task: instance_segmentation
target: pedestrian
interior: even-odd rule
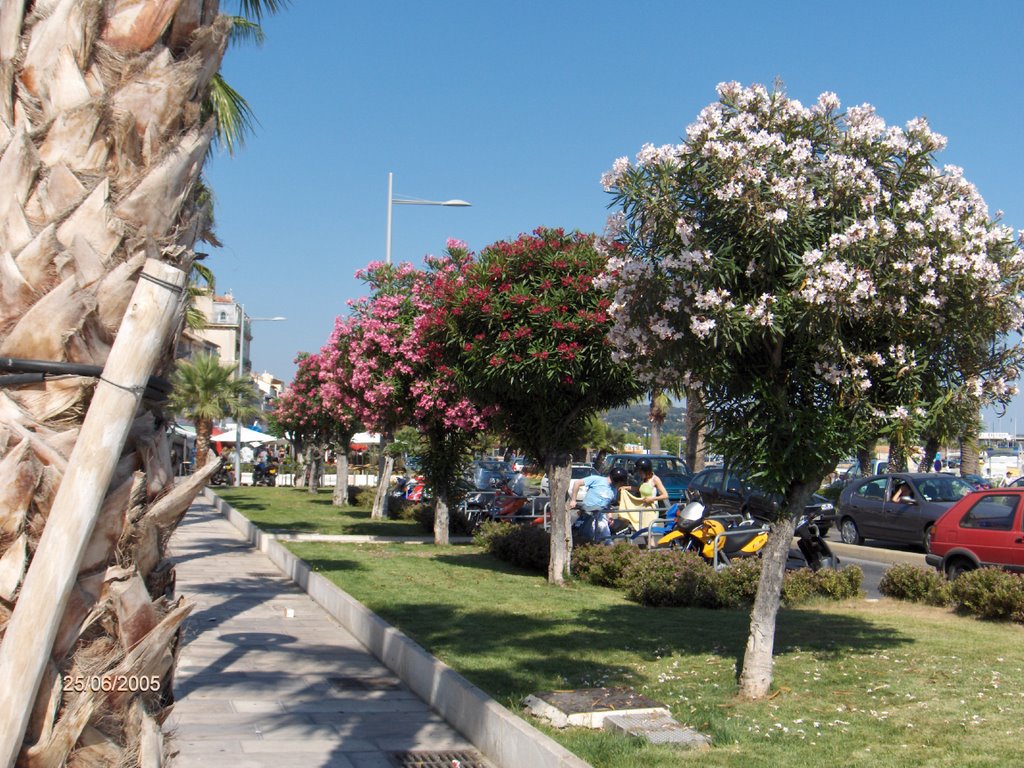
[[[573,481],[570,488],[568,508],[573,509],[577,506],[577,494],[581,488],[586,488],[586,493],[579,505],[584,511],[589,512],[606,509],[618,498],[619,490],[629,484],[628,474],[622,468],[612,468],[606,476],[596,474]]]
[[[661,480],[654,472],[651,460],[647,458],[641,458],[636,461],[634,467],[639,476],[641,481],[638,487],[638,493],[641,499],[641,504],[646,507],[663,506],[660,502],[666,501],[670,498]]]

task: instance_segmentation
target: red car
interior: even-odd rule
[[[977,491],[962,498],[937,520],[932,531],[930,552],[926,557],[927,563],[937,568],[951,579],[968,570],[986,566],[996,566],[1015,571],[1024,571],[1024,488],[1014,487]]]

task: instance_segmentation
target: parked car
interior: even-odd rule
[[[855,460],[838,478],[827,485],[822,491],[822,495],[834,503],[838,501],[843,489],[852,482],[866,475],[876,475],[885,473],[888,466],[888,461],[884,459],[873,459],[866,473],[862,475],[859,462]]]
[[[598,469],[601,474],[607,474],[611,469],[618,468],[624,469],[629,475],[631,485],[637,486],[642,482],[635,470],[635,462],[641,458],[650,459],[654,473],[661,479],[669,498],[670,504],[685,498],[686,489],[693,475],[684,461],[676,456],[658,454],[608,454]]]
[[[961,473],[960,477],[971,485],[977,490],[991,489],[993,485],[989,479],[976,474],[965,474]]]
[[[570,482],[588,477],[588,476],[598,474],[593,465],[584,463],[575,463],[571,465],[571,473]],[[549,477],[545,474],[541,480],[540,491],[542,495],[550,495]],[[577,494],[577,501],[582,500],[585,491],[582,487]]]
[[[1022,477],[1018,477],[1007,483],[1005,487],[1024,487],[1024,476],[1020,476]]]
[[[1024,521],[1022,517],[1024,506],[1024,487],[1014,487],[975,492],[960,500],[936,521],[932,531],[931,550],[926,556],[926,562],[939,570],[952,580],[966,571],[985,566],[997,566],[1014,571],[1024,571]]]
[[[523,472],[526,467],[526,457],[522,456],[516,456],[511,459],[510,463],[512,468],[516,472]]]
[[[482,459],[471,462],[465,474],[466,479],[476,490],[491,490],[506,483],[512,485],[517,482],[518,473],[514,471],[510,463],[496,459]]]
[[[894,473],[872,476],[850,484],[840,495],[837,514],[842,542],[849,544],[861,544],[865,538],[880,539],[918,544],[928,551],[932,526],[952,505],[972,492],[974,488],[963,479],[944,473]]]
[[[783,499],[780,495],[766,492],[750,479],[748,473],[738,468],[709,468],[697,473],[691,480],[686,493],[688,499],[699,501],[703,504],[708,515],[721,514],[737,514],[772,519]],[[825,497],[815,494],[805,509],[809,516],[821,518],[817,525],[823,537],[830,529],[835,517],[834,505]]]

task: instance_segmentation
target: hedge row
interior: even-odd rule
[[[645,551],[622,541],[612,546],[588,545],[573,550],[572,570],[575,577],[595,585],[622,589],[630,600],[649,606],[683,606],[717,608],[740,608],[752,605],[758,584],[761,562],[756,559],[737,560],[727,569],[715,571],[696,553],[668,550]],[[476,542],[496,557],[512,564],[547,573],[550,536],[540,527],[490,523],[483,526],[476,536]],[[785,604],[794,605],[819,597],[843,599],[859,596],[863,574],[858,567],[848,567],[839,571],[825,570],[814,573],[808,569],[786,572],[782,596]]]
[[[983,568],[963,573],[953,581],[949,581],[935,569],[911,565],[896,565],[886,571],[879,584],[879,591],[886,596],[902,600],[956,608],[959,612],[985,619],[1008,620],[1024,623],[1024,575],[1016,574],[993,568]]]

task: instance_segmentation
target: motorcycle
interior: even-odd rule
[[[717,569],[726,567],[736,558],[759,556],[768,539],[769,526],[766,521],[751,517],[737,515],[705,516],[705,506],[697,501],[691,501],[678,511],[674,529],[657,540],[657,546],[662,546],[696,552],[707,562]]]
[[[233,480],[230,472],[226,464],[222,463],[207,483],[212,486],[233,485]]]
[[[257,464],[254,468],[252,479],[252,486],[261,486],[275,487],[278,473],[278,466],[272,463],[267,465]]]

